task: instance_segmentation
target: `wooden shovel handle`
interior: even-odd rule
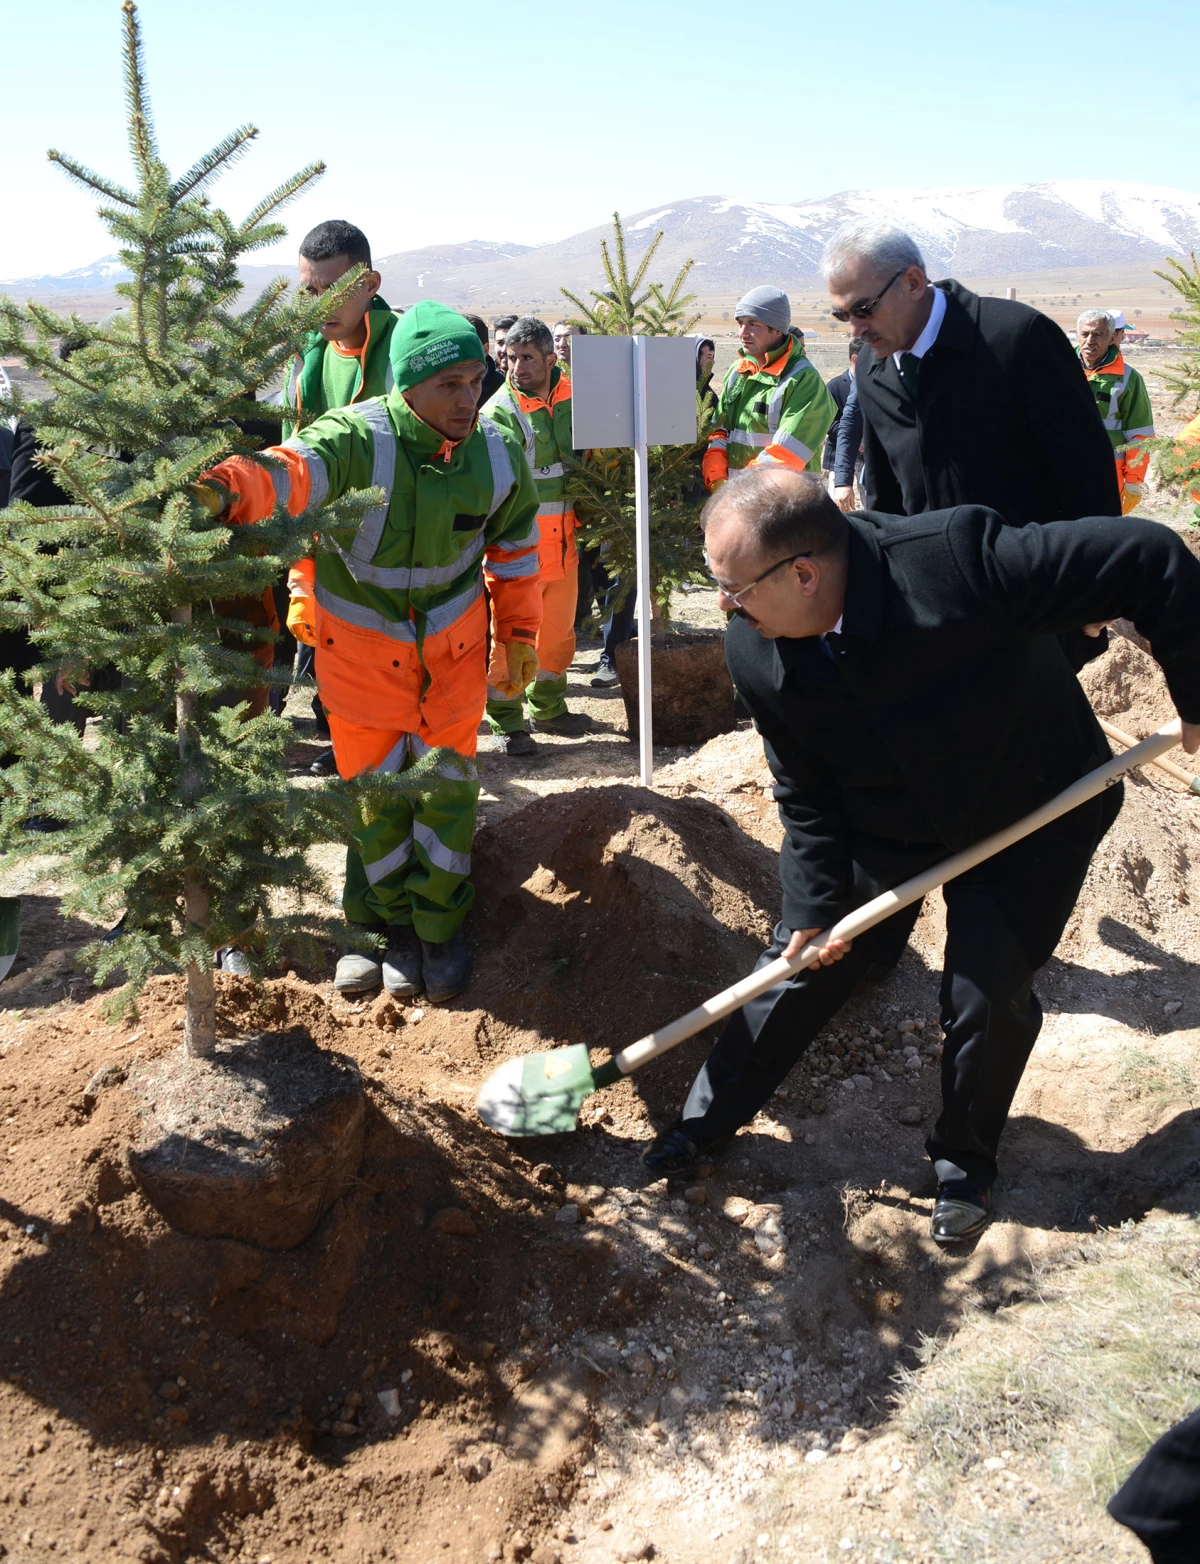
[[[687,1014],[628,1046],[614,1056],[614,1062],[624,1076],[739,1008],[797,972],[817,962],[820,949],[835,937],[849,941],[945,882],[960,875],[1114,785],[1130,771],[1150,762],[1180,742],[1181,728],[1178,719],[1091,772],[1023,818],[862,905],[809,943],[791,961],[781,957],[717,994]]]
[[[1170,760],[1160,757],[1150,762],[1165,773],[1183,784],[1193,794],[1200,795],[1200,777],[1187,771]],[[1099,724],[1108,737],[1117,741],[1128,749],[1134,747],[1139,741],[1102,718],[1098,718]]]

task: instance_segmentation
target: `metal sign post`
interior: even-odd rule
[[[640,781],[649,788],[653,778],[653,725],[652,721],[650,509],[648,451],[650,445],[692,444],[696,441],[695,338],[588,336],[572,338],[572,379],[573,443],[576,449],[632,448],[634,463],[635,534],[637,573]]]

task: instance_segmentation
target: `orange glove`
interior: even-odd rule
[[[512,699],[521,694],[536,675],[538,666],[536,650],[533,646],[523,642],[513,641],[506,643],[496,643],[493,647],[488,676],[489,685],[504,699]]]
[[[287,629],[298,641],[310,646],[316,646],[315,613],[315,562],[311,559],[303,559],[290,569],[288,577],[290,600],[287,618]]]
[[[728,459],[726,450],[710,446],[702,458],[701,467],[702,476],[707,488],[712,491],[728,478]]]

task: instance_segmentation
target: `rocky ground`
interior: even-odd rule
[[[90,931],[59,918],[53,858],[28,873],[24,956],[0,995],[0,1543],[11,1558],[334,1560],[736,1561],[1138,1558],[1139,1548],[1106,1519],[1102,1504],[1147,1438],[1200,1398],[1196,1340],[1200,1142],[1194,1059],[1200,1024],[1197,924],[1200,801],[1157,773],[1129,783],[1124,814],[1100,850],[1064,942],[1038,984],[1048,1017],[1006,1135],[997,1220],[974,1249],[947,1255],[926,1236],[933,1188],[921,1146],[938,1098],[941,898],[932,897],[898,968],[847,1006],[723,1162],[696,1179],[646,1182],[639,1153],[679,1105],[707,1042],[700,1038],[584,1106],[579,1133],[541,1142],[505,1141],[484,1131],[472,1109],[479,1081],[503,1058],[561,1042],[618,1048],[749,969],[775,917],[778,826],[756,737],[749,729],[659,759],[656,791],[639,789],[618,698],[587,686],[595,649],[580,655],[574,698],[607,726],[587,741],[551,741],[533,764],[488,756],[472,930],[477,976],[464,1002],[445,1008],[337,999],[325,970],[220,982],[222,1034],[301,1034],[358,1062],[369,1095],[365,1149],[355,1185],[301,1248],[283,1254],[173,1232],[138,1193],[125,1158],[138,1124],[121,1069],[178,1048],[182,993],[175,979],[154,979],[137,1020],[110,1027],[71,957]],[[1097,709],[1140,735],[1168,714],[1160,676],[1145,654],[1121,639],[1085,680]],[[1078,1365],[1104,1359],[1104,1406],[1089,1402]],[[1111,1421],[1124,1403],[1136,1407],[1136,1433]]]

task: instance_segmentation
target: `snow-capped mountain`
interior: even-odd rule
[[[652,269],[656,280],[669,280],[690,257],[696,262],[688,287],[704,296],[736,294],[764,280],[788,287],[815,283],[823,244],[840,225],[856,217],[877,216],[893,220],[918,239],[932,275],[975,276],[1136,263],[1150,265],[1200,249],[1200,194],[1164,187],[1061,179],[1037,184],[909,189],[849,190],[818,200],[787,203],[756,202],[725,196],[691,197],[625,218],[630,255],[635,261],[660,229],[664,236]],[[426,247],[379,258],[384,296],[399,306],[423,297],[494,309],[508,301],[556,311],[563,307],[559,286],[588,289],[602,283],[598,244],[611,230],[607,223],[556,242],[533,247],[482,240]],[[109,291],[124,273],[114,256],[67,274],[0,281],[0,289],[18,297]],[[251,288],[293,268],[249,266],[242,275]]]

